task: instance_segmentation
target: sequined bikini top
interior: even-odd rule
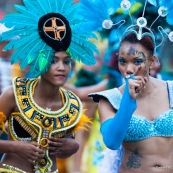
[[[35,168],[36,172],[46,173],[50,172],[50,168],[52,167],[52,162],[49,156],[48,151],[46,148],[48,144],[48,138],[51,136],[62,137],[66,137],[72,135],[72,131],[75,126],[79,121],[83,113],[82,110],[82,104],[78,97],[73,93],[71,91],[60,88],[60,93],[65,98],[65,102],[62,108],[57,111],[46,110],[40,107],[34,102],[33,95],[36,86],[38,82],[38,79],[15,78],[13,82],[13,85],[16,102],[20,112],[16,112],[11,114],[8,121],[9,123],[9,130],[12,137],[15,140],[35,141],[39,143],[41,147],[45,152],[45,156],[38,162]]]
[[[155,136],[172,137],[173,135],[173,82],[169,81],[167,81],[167,89],[169,98],[170,108],[170,109],[166,111],[161,114],[155,119],[152,121],[147,120],[145,117],[133,114],[126,134],[124,140],[125,141],[136,141],[143,140],[147,138]],[[119,109],[120,103],[122,98],[122,94],[117,88],[113,88],[115,89],[112,89],[96,93],[92,93],[90,96],[92,97],[94,101],[98,102],[100,97],[102,96],[107,98],[113,107],[117,110]]]

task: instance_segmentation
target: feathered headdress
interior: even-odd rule
[[[136,0],[113,0],[109,1],[105,0],[81,0],[82,7],[82,11],[84,14],[86,10],[88,11],[90,18],[88,21],[89,26],[93,28],[95,23],[94,20],[97,20],[97,27],[101,29],[110,29],[115,25],[121,24],[118,28],[126,22],[125,20],[121,20],[118,22],[114,23],[113,20],[114,15],[120,8],[124,13],[125,15],[129,15],[132,22],[133,23],[124,29],[124,34],[121,32],[119,35],[123,36],[130,32],[134,32],[139,40],[143,38],[146,35],[150,36],[153,40],[155,44],[156,48],[162,44],[164,38],[163,33],[167,35],[170,41],[173,42],[173,30],[168,33],[166,31],[162,26],[157,26],[157,28],[159,32],[162,37],[162,41],[158,44],[156,44],[155,34],[152,32],[152,28],[156,21],[160,18],[166,18],[166,22],[170,25],[173,25],[173,1],[171,0],[170,1],[164,0],[144,0],[144,6],[142,16],[137,18],[134,23],[134,21],[131,15],[131,8],[133,4],[137,3]],[[155,7],[158,11],[158,17],[154,20],[150,26],[148,26],[148,22],[146,18],[145,17],[144,18],[147,5],[148,2],[150,5]],[[143,32],[144,27],[147,32]],[[136,28],[140,28],[137,31]],[[88,10],[91,9],[93,10]]]
[[[71,56],[73,58],[87,65],[92,65],[95,63],[94,52],[97,52],[97,48],[91,41],[92,38],[97,39],[93,31],[84,29],[86,28],[80,28],[80,32],[78,32],[79,27],[81,23],[86,24],[83,19],[82,14],[79,13],[80,3],[74,4],[72,0],[23,0],[24,6],[20,5],[14,5],[17,12],[16,13],[8,14],[0,22],[8,28],[13,28],[6,32],[2,33],[2,40],[8,40],[17,36],[17,39],[13,40],[8,44],[4,47],[4,50],[15,50],[11,58],[12,64],[19,62],[22,69],[29,66],[32,77],[36,77],[46,72],[49,68],[55,51],[67,51]]]

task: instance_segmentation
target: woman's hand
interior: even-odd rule
[[[79,146],[78,142],[71,138],[62,138],[50,137],[49,142],[48,150],[49,150],[50,155],[55,155],[59,158],[66,158],[71,156],[75,153],[76,153],[79,148]]]
[[[39,148],[39,144],[35,142],[18,141],[17,141],[15,141],[14,144],[14,152],[19,156],[23,158],[23,159],[28,161],[29,162],[33,164],[35,164],[36,161],[40,159],[44,156],[44,152],[43,150]]]
[[[136,98],[141,92],[144,88],[145,89],[146,84],[148,80],[148,78],[146,77],[140,76],[136,76],[136,75],[140,69],[141,68],[138,68],[134,75],[129,75],[125,78],[128,78],[127,83],[128,81],[129,91],[129,92],[132,98]]]

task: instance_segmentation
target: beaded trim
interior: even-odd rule
[[[48,150],[46,148],[48,143],[48,139],[49,137],[62,132],[72,129],[79,121],[82,115],[82,104],[78,97],[73,93],[70,91],[60,88],[62,94],[61,95],[63,94],[65,98],[65,102],[62,108],[57,111],[54,111],[46,110],[40,107],[35,102],[33,98],[33,94],[36,86],[38,82],[38,79],[15,78],[13,81],[13,84],[16,102],[18,107],[20,111],[20,120],[23,119],[21,123],[26,122],[23,126],[24,127],[26,123],[28,125],[34,129],[38,132],[37,136],[38,137],[34,140],[39,143],[41,148],[44,150],[45,155],[37,164],[36,162],[35,169],[36,173],[40,171],[43,172],[47,172],[51,171],[50,169],[52,166],[52,162],[49,156]],[[14,128],[10,127],[11,132],[13,138],[14,136],[14,140],[18,140],[20,139],[15,139],[16,137],[13,132]],[[12,116],[10,116],[9,121],[12,121]],[[13,126],[13,124],[10,125]]]
[[[4,164],[0,164],[1,165],[5,168],[0,168],[0,172],[7,173],[29,173],[27,172],[22,170],[16,167],[10,165]],[[50,172],[46,172],[49,173],[59,173],[57,169],[56,171]],[[35,173],[42,173],[40,171],[36,171]]]
[[[4,173],[28,173],[26,171],[22,171],[22,170],[16,167],[10,165],[4,164],[0,164],[1,165],[5,168],[0,168],[0,172],[4,171],[2,172]]]

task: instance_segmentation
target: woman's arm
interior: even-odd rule
[[[105,79],[103,80],[97,84],[89,86],[83,87],[77,87],[73,85],[69,84],[65,84],[65,86],[64,87],[69,90],[73,92],[83,101],[91,101],[91,100],[88,96],[89,93],[92,93],[102,91],[106,89],[108,81],[108,79]]]

